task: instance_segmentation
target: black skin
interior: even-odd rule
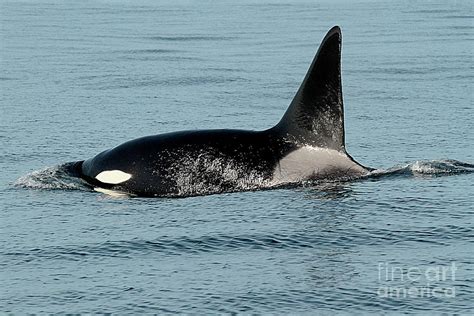
[[[139,138],[125,143],[99,154],[93,158],[76,165],[81,177],[92,186],[132,193],[139,196],[174,196],[179,195],[179,178],[184,174],[176,174],[176,168],[184,167],[184,172],[189,174],[193,181],[217,188],[217,192],[211,193],[227,192],[237,190],[236,184],[219,174],[225,166],[229,166],[243,177],[249,174],[256,176],[263,180],[270,180],[279,160],[297,147],[280,136],[271,129],[263,131],[225,130],[216,130],[183,131]],[[114,185],[102,183],[95,179],[96,175],[105,170],[119,170],[131,174],[132,178],[122,183]],[[205,157],[207,166],[211,161],[218,162],[218,167],[214,170],[199,170],[207,167],[197,162],[200,158]]]

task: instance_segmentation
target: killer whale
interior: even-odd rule
[[[359,164],[346,152],[345,145],[344,119],[341,74],[341,55],[342,35],[339,27],[335,26],[325,35],[300,87],[281,120],[273,127],[263,131],[231,130],[227,129],[182,131],[138,138],[124,143],[116,147],[105,151],[87,160],[68,164],[68,169],[72,175],[79,177],[94,190],[106,193],[122,193],[138,196],[178,197],[278,187],[287,184],[296,184],[306,180],[330,178],[334,179],[359,177],[367,174],[371,169]]]

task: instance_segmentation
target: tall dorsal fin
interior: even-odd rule
[[[344,129],[343,106],[341,79],[341,51],[342,35],[339,27],[335,25],[327,34],[323,40],[315,57],[297,93],[283,117],[275,128],[281,135],[302,145],[308,145],[333,149],[344,152]]]

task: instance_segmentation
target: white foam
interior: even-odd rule
[[[98,174],[95,178],[99,181],[103,183],[112,184],[118,184],[126,181],[130,179],[132,175],[124,172],[120,170],[107,170],[109,171],[104,171]]]
[[[21,187],[35,189],[47,189],[45,190],[54,189],[64,189],[68,190],[73,189],[85,189],[80,179],[75,177],[70,176],[65,169],[63,165],[59,165],[57,166],[49,167],[34,171],[27,174],[21,177],[12,184],[17,187]]]

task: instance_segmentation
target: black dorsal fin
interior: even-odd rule
[[[327,34],[323,40],[315,57],[297,93],[283,117],[275,128],[282,136],[299,144],[328,148],[344,152],[344,129],[343,106],[341,79],[341,51],[342,35],[339,27],[335,25]]]

